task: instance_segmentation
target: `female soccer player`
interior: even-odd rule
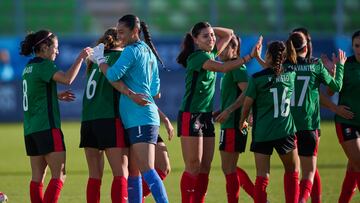
[[[128,197],[127,193],[128,163],[128,142],[125,136],[125,131],[119,113],[119,101],[120,93],[115,89],[111,85],[95,63],[89,62],[88,64],[86,86],[83,98],[83,104],[81,130],[81,138],[80,147],[84,149],[87,161],[89,172],[89,177],[87,185],[86,196],[88,203],[100,203],[100,190],[104,167],[104,152],[105,152],[113,174],[113,179],[111,189],[111,196],[112,202],[121,202],[125,203]],[[106,61],[109,65],[113,65],[117,60],[122,52],[121,43],[117,36],[117,32],[116,28],[109,28],[98,41],[97,44],[103,43],[105,46],[105,53]]]
[[[142,193],[140,171],[151,191],[156,202],[168,202],[168,200],[165,188],[160,178],[154,169],[155,147],[157,140],[160,122],[159,116],[156,104],[154,103],[153,96],[159,93],[160,85],[157,63],[157,55],[145,23],[140,21],[138,17],[133,15],[125,15],[119,19],[117,27],[119,40],[124,44],[125,48],[120,57],[112,66],[108,65],[103,55],[103,45],[95,47],[93,57],[103,72],[110,81],[117,81],[121,79],[131,90],[146,95],[149,101],[148,105],[140,106],[127,97],[127,95],[121,94],[120,111],[124,126],[129,137],[130,145],[129,175],[128,182],[128,196],[135,202],[141,202],[143,197]],[[140,33],[143,31],[145,42],[140,40]]]
[[[287,61],[283,65],[292,69],[296,72],[295,87],[294,93],[291,104],[291,112],[293,115],[297,130],[297,142],[302,172],[302,178],[300,184],[300,191],[299,202],[306,202],[310,195],[316,172],[317,153],[320,134],[320,116],[319,93],[319,87],[321,83],[328,85],[333,91],[339,91],[342,85],[343,71],[343,65],[346,59],[344,52],[339,49],[340,62],[337,66],[335,78],[332,77],[321,62],[316,59],[308,57],[308,51],[307,40],[304,34],[300,32],[293,32],[289,37],[287,42],[288,56],[289,60],[290,58],[295,62]],[[318,199],[316,202],[320,201],[320,196]]]
[[[161,179],[162,180],[164,180],[171,170],[170,162],[167,148],[163,140],[159,134],[158,138],[157,143],[155,147],[155,167],[156,171]],[[171,140],[174,134],[174,129],[170,121],[164,113],[159,109],[158,110],[161,122],[163,122],[167,131],[169,141]],[[150,194],[150,191],[143,178],[142,184],[143,188],[143,203],[145,202],[145,198]]]
[[[24,121],[24,130],[26,151],[30,159],[32,173],[32,177],[30,185],[30,198],[32,203],[50,202],[54,203],[58,201],[63,184],[65,180],[65,148],[63,134],[61,130],[58,100],[70,101],[74,98],[70,91],[58,96],[56,84],[57,82],[68,85],[72,83],[78,73],[84,59],[90,55],[91,49],[87,48],[82,50],[71,67],[65,73],[58,69],[54,62],[58,52],[58,40],[56,35],[46,30],[41,30],[37,32],[28,34],[21,43],[20,54],[26,56],[35,55],[27,64],[22,73]],[[52,176],[44,195],[42,190],[47,166],[49,166]]]
[[[354,114],[353,119],[346,119],[340,116],[336,115],[335,118],[336,130],[339,141],[348,159],[347,171],[343,182],[342,189],[339,199],[339,203],[346,203],[350,201],[356,189],[356,185],[360,190],[360,138],[360,108],[359,104],[360,86],[359,88],[360,76],[360,29],[352,35],[352,47],[354,54],[346,60],[344,71],[343,86],[339,94],[339,99],[338,104],[348,106]]]
[[[336,114],[345,118],[350,119],[353,117],[353,113],[349,110],[349,107],[342,105],[337,105],[333,104],[331,100],[320,91],[319,94],[320,103],[322,107],[326,107],[327,108]],[[320,203],[321,201],[321,181],[319,172],[317,168],[316,168],[312,187],[311,194],[311,202],[314,203]],[[311,36],[307,29],[303,27],[301,27],[293,30],[293,32],[300,32],[304,34],[306,38],[307,44],[307,46],[306,44],[308,50],[306,55],[306,59],[310,61],[317,61],[318,59],[313,57],[312,54],[312,49],[313,51],[312,45]],[[321,60],[324,64],[324,65],[327,69],[332,68],[333,64],[326,57],[325,59],[322,55]],[[318,142],[319,144],[320,138],[320,137],[319,137]],[[327,63],[328,60],[331,63]]]
[[[222,162],[222,169],[226,179],[226,187],[228,202],[231,203],[237,203],[239,199],[240,186],[244,187],[245,191],[253,198],[254,185],[251,181],[246,172],[242,169],[237,167],[237,163],[239,154],[245,151],[247,136],[247,128],[240,132],[239,123],[241,112],[241,108],[239,108],[242,104],[245,98],[244,93],[247,87],[247,79],[248,77],[246,67],[247,66],[243,65],[236,69],[224,74],[224,75],[221,81],[221,113],[216,117],[216,121],[221,123],[220,145],[219,148]],[[219,56],[220,60],[224,62],[237,59],[240,55],[240,45],[241,41],[239,37],[233,35],[228,45]]]
[[[191,33],[187,33],[183,42],[182,49],[177,58],[177,62],[186,68],[185,89],[185,93],[178,117],[178,134],[181,138],[182,151],[185,164],[185,170],[181,179],[181,184],[182,202],[204,202],[208,184],[210,170],[214,152],[215,137],[214,126],[212,122],[213,103],[215,87],[216,72],[228,72],[251,60],[254,55],[247,55],[244,57],[222,63],[222,62],[215,61],[215,57],[221,53],[228,44],[233,34],[231,29],[216,27],[212,28],[210,24],[206,22],[199,22],[193,26]],[[217,35],[218,39],[214,36]]]
[[[251,106],[253,113],[253,121],[251,150],[255,155],[255,160],[257,172],[254,193],[254,203],[265,203],[267,200],[266,188],[269,182],[270,166],[270,157],[274,147],[283,163],[285,169],[284,180],[285,197],[287,203],[297,203],[298,199],[299,187],[298,183],[299,169],[298,156],[296,147],[295,124],[292,116],[290,112],[290,100],[294,88],[295,72],[290,70],[284,69],[282,65],[286,58],[287,51],[285,45],[281,40],[269,43],[267,51],[265,61],[267,68],[253,75],[249,80],[245,99],[243,105],[241,118],[239,124],[242,129],[246,128],[245,121],[248,116]]]

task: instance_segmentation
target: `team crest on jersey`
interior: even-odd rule
[[[193,125],[193,129],[198,130],[200,130],[201,126],[201,125],[200,121],[196,120]]]
[[[351,134],[351,128],[346,128],[345,130],[346,136],[350,136]]]
[[[201,122],[200,121],[201,114],[196,115],[196,113],[194,116],[194,114],[191,116],[193,120],[194,117],[196,117],[194,122],[193,125],[193,129],[198,130],[200,130],[202,126]]]

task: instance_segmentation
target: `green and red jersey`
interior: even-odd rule
[[[338,105],[344,105],[350,107],[350,111],[352,111],[355,115],[353,119],[349,120],[336,115],[335,120],[336,122],[348,124],[360,127],[360,62],[356,60],[355,56],[351,56],[346,60],[344,71],[343,86],[339,94],[339,98]]]
[[[238,83],[244,82],[248,82],[248,77],[246,67],[247,66],[243,65],[240,68],[236,69],[224,74],[224,75],[221,80],[221,111],[223,111],[234,103],[242,92],[238,85]],[[223,129],[228,128],[238,128],[241,114],[241,108],[237,108],[234,112],[231,113],[226,121],[221,124],[221,128]]]
[[[54,74],[58,71],[58,69],[52,60],[44,59],[39,57],[35,57],[28,62],[22,73],[23,108],[24,112],[24,135],[26,136],[33,133],[54,128],[61,128],[60,117],[57,93],[57,87],[56,82],[52,79]]]
[[[294,120],[290,112],[290,101],[294,87],[294,82],[296,73],[292,71],[286,71],[278,76],[275,76],[274,72],[270,67],[252,75],[249,80],[246,92],[246,96],[252,98],[254,101],[252,106],[253,120],[253,127],[252,129],[253,141],[260,142],[270,141],[283,138],[290,135],[294,135],[296,131]]]
[[[217,50],[215,47],[212,52],[207,52],[202,50],[198,50],[193,53],[188,57],[187,62],[185,81],[185,94],[183,98],[181,107],[180,111],[195,113],[206,112],[213,112],[213,105],[215,88],[216,76],[216,72],[210,71],[203,69],[203,64],[208,60],[214,60],[217,55]]]
[[[335,78],[331,76],[320,60],[314,59],[309,60],[298,56],[297,60],[297,64],[292,64],[287,61],[284,63],[284,67],[293,70],[296,74],[295,82],[295,86],[291,103],[291,112],[295,121],[296,127],[298,131],[305,130],[313,130],[320,129],[320,115],[319,92],[319,88],[321,83],[325,84],[335,91],[339,91],[342,85],[343,71],[343,66],[338,63]]]
[[[119,103],[120,93],[115,89],[113,87],[101,71],[97,64],[94,63],[87,71],[86,85],[83,97],[82,121],[86,121],[98,119],[111,118],[119,118]],[[105,50],[104,55],[106,62],[110,67],[114,64],[121,55],[121,51],[111,50]]]

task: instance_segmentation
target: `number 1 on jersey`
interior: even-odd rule
[[[289,88],[285,87],[282,94],[280,109],[281,113],[280,114],[282,117],[286,117],[289,115],[290,111],[290,98],[285,98],[287,97],[288,89]],[[279,110],[278,93],[278,89],[276,88],[271,88],[270,91],[273,95],[274,113],[274,118],[278,118],[279,117]]]

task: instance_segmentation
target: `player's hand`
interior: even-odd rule
[[[75,100],[75,98],[76,98],[74,93],[69,89],[70,90],[68,90],[58,93],[58,99],[62,101],[70,102]]]
[[[105,44],[101,43],[99,44],[95,47],[93,48],[93,52],[91,56],[89,57],[93,62],[98,64],[99,66],[100,64],[105,62],[104,51],[104,45]]]
[[[91,47],[87,47],[83,49],[80,53],[78,57],[82,59],[85,59],[90,57],[93,53],[93,49]]]
[[[249,124],[245,121],[240,121],[239,123],[239,127],[240,131],[244,131],[242,130],[247,129],[248,125]]]
[[[253,124],[253,115],[254,114],[250,113],[247,119],[248,125],[249,126],[251,126],[252,128]]]
[[[229,111],[225,109],[225,110],[218,115],[215,119],[216,122],[222,123],[226,121],[229,117],[230,113]]]
[[[333,56],[333,63],[337,64],[338,63],[342,64],[343,65],[344,65],[347,59],[346,54],[343,50],[339,49],[338,50],[338,55],[337,57],[334,53]]]
[[[146,94],[138,93],[131,93],[127,96],[133,101],[137,104],[141,106],[145,106],[150,104],[152,103],[148,100],[148,96]]]
[[[252,49],[250,56],[253,57],[260,58],[262,50],[262,44],[263,38],[261,35],[258,39],[257,43],[256,43]]]
[[[212,112],[212,116],[215,121],[216,117],[222,112],[219,110],[217,111]]]
[[[327,86],[326,91],[327,95],[332,96],[336,93],[330,88],[328,87]]]
[[[342,105],[340,105],[336,107],[335,113],[340,116],[344,118],[349,120],[354,118],[354,114],[351,110],[350,112],[350,108],[346,106]]]
[[[174,135],[174,126],[173,128],[172,124],[168,118],[166,118],[164,123],[167,131],[168,137],[169,142],[173,137]]]
[[[334,76],[336,71],[336,66],[335,57],[336,57],[334,53],[332,55],[332,60],[329,59],[326,54],[321,54],[321,58],[322,62],[331,75]]]
[[[344,65],[347,59],[345,51],[344,51],[340,49],[339,48],[338,53],[339,63],[343,65]]]

